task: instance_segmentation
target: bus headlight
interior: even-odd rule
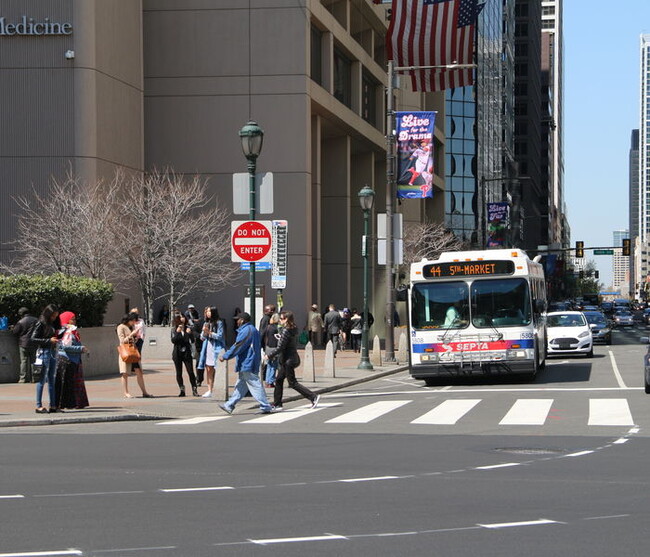
[[[507,350],[506,355],[508,359],[523,359],[527,358],[527,354],[526,350],[514,350],[510,349],[512,350]]]
[[[421,354],[420,357],[420,361],[423,362],[437,362],[438,360],[438,354],[436,353],[430,353],[428,354]]]

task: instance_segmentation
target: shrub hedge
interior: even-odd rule
[[[108,302],[112,299],[114,290],[112,285],[106,281],[76,276],[70,276],[59,273],[47,276],[43,275],[0,275],[0,315],[6,315],[12,324],[17,321],[19,308],[24,307],[29,308],[33,315],[38,316],[46,305],[54,303],[63,311],[73,311],[77,316],[78,325],[84,327],[101,326]]]

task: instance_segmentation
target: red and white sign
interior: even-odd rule
[[[234,262],[272,262],[272,242],[271,237],[272,221],[233,221],[231,224],[231,260]]]

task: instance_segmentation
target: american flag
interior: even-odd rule
[[[396,66],[437,66],[453,64],[473,64],[475,28],[478,15],[483,6],[478,0],[393,0],[391,21],[387,36],[388,57],[394,61]],[[433,69],[411,71],[413,90],[425,92],[436,91],[473,84],[473,69]]]

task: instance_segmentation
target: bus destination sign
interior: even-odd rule
[[[424,278],[458,277],[479,276],[504,275],[510,275],[514,273],[515,266],[513,261],[505,260],[494,260],[492,261],[478,261],[448,262],[429,265],[424,265],[422,273]]]

